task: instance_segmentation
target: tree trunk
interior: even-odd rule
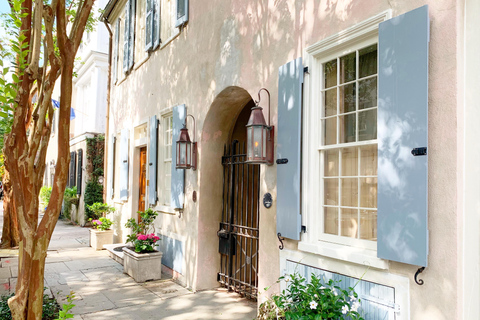
[[[4,249],[16,247],[18,246],[20,241],[18,221],[15,209],[14,200],[12,196],[12,191],[9,172],[6,170],[3,179],[3,189],[4,193],[3,208],[4,206],[3,215],[3,224],[2,237],[0,245],[0,248]]]

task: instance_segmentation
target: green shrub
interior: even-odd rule
[[[270,299],[260,305],[257,319],[283,319],[295,319],[310,320],[322,319],[326,320],[341,319],[363,320],[359,312],[361,304],[358,294],[354,291],[354,287],[350,287],[346,290],[342,289],[338,286],[339,282],[331,279],[327,281],[312,273],[310,283],[307,283],[306,279],[297,273],[278,278],[281,281],[286,281],[287,288],[280,293],[272,296]]]
[[[75,186],[71,188],[67,187],[65,190],[64,195],[64,211],[63,213],[66,218],[70,219],[71,215],[71,204],[75,204],[78,205],[78,202],[75,203],[75,201],[78,201],[77,192],[77,187]]]
[[[60,307],[55,298],[50,298],[46,293],[43,297],[43,305],[42,320],[52,320],[57,319],[59,315]],[[11,320],[12,318],[10,309],[8,305],[8,299],[14,296],[14,292],[12,294],[1,296],[0,301],[0,320]]]
[[[127,236],[127,243],[130,242],[135,243],[138,234],[147,235],[152,228],[154,232],[153,222],[158,215],[158,213],[150,208],[148,209],[142,212],[140,211],[136,212],[140,214],[140,220],[138,224],[134,218],[128,219],[125,227],[132,229],[132,233]]]
[[[40,190],[40,194],[39,196],[41,201],[44,203],[45,207],[47,207],[51,196],[52,190],[52,188],[47,186],[42,186]]]
[[[110,219],[103,217],[101,217],[97,220],[88,219],[91,221],[93,225],[93,228],[95,228],[102,231],[109,230],[111,226],[113,223]]]
[[[97,219],[98,217],[94,217],[94,213],[91,209],[87,208],[95,203],[103,203],[103,186],[97,182],[93,180],[91,180],[86,184],[84,197],[85,207],[85,211],[87,218]]]
[[[98,219],[101,217],[105,217],[109,213],[113,213],[115,210],[115,208],[110,206],[109,205],[105,203],[98,202],[91,205],[86,205],[86,209],[87,207],[92,213],[92,218],[90,219]]]

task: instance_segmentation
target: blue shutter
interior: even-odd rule
[[[69,184],[68,184],[70,188],[74,186],[75,186],[76,167],[75,165],[76,163],[76,154],[75,152],[71,152],[70,154],[71,158],[70,160],[69,179]]]
[[[112,133],[112,135],[110,135],[108,151],[108,158],[107,169],[108,167],[107,176],[107,199],[112,199],[114,195],[113,183],[114,179],[114,170],[115,148],[115,137]]]
[[[428,137],[428,55],[429,27],[428,6],[424,6],[379,24],[379,67],[378,148],[378,230],[377,251],[378,257],[419,266],[427,266],[428,244],[427,210],[428,186],[428,155],[413,156],[410,151],[415,148],[427,147]]]
[[[120,162],[119,166],[120,170],[119,178],[120,200],[128,200],[128,176],[129,164],[128,160],[129,148],[129,130],[124,128],[121,132],[120,144],[119,149]]]
[[[123,71],[124,73],[128,72],[129,68],[129,50],[130,24],[130,9],[132,0],[128,0],[125,7],[125,13],[124,34],[124,39],[123,60]]]
[[[134,0],[130,0],[130,5],[129,28],[129,46],[128,69],[132,69],[134,62],[134,51],[135,33],[136,1]]]
[[[119,44],[120,34],[120,19],[117,19],[115,25],[115,38],[114,45],[113,64],[112,68],[113,68],[112,72],[112,76],[114,83],[115,83],[117,79],[118,59]]]
[[[153,38],[152,40],[153,34],[154,12],[154,0],[146,0],[145,2],[146,6],[145,37],[145,51],[147,51],[151,49],[153,45]]]
[[[288,159],[287,163],[277,165],[277,233],[281,233],[282,237],[299,240],[301,228],[300,201],[301,173],[301,130],[302,96],[303,70],[302,59],[299,58],[286,64],[279,68],[279,81],[277,142],[277,159]]]
[[[161,41],[160,36],[160,8],[160,0],[153,0],[154,4],[153,33],[153,49],[156,49],[159,45]]]
[[[178,27],[184,24],[188,21],[188,9],[189,1],[187,0],[177,0],[176,20],[175,27]]]
[[[148,201],[149,205],[155,205],[157,200],[157,142],[158,132],[157,134],[158,123],[155,115],[150,117],[149,124],[149,140],[148,151],[149,158],[148,162],[149,164]]]
[[[77,179],[76,183],[77,187],[77,194],[81,194],[82,190],[82,176],[83,172],[82,168],[83,162],[83,150],[81,149],[80,148],[77,152]]]
[[[179,138],[180,130],[185,122],[186,114],[186,109],[184,104],[173,108],[173,113],[172,117],[173,122],[172,135],[172,156],[171,179],[171,208],[183,208],[184,200],[184,179],[185,169],[176,169],[176,142]]]

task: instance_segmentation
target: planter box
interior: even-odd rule
[[[161,279],[161,261],[163,253],[159,251],[157,251],[146,253],[138,253],[124,246],[123,250],[124,254],[123,261],[124,268],[124,272],[133,278],[137,282],[144,282],[150,280],[157,280]]]
[[[113,242],[113,236],[114,232],[112,229],[103,231],[95,229],[90,229],[90,246],[97,250],[102,250],[103,248],[104,250],[103,245],[108,244],[112,244]]]

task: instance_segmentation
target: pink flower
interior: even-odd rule
[[[146,240],[147,238],[147,236],[146,235],[138,234],[137,237],[138,240]]]
[[[153,232],[152,234],[148,234],[147,237],[149,239],[153,239],[154,235]]]
[[[99,220],[93,220],[92,223],[97,225],[101,225],[103,223]]]

